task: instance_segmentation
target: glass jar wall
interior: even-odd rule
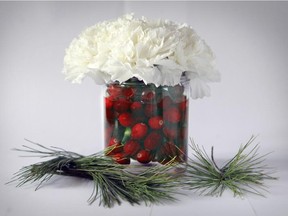
[[[172,159],[180,163],[186,161],[188,136],[188,114],[189,102],[188,104],[189,92],[188,82],[184,75],[181,80],[181,84],[174,86],[161,86],[157,87],[153,84],[145,84],[136,78],[133,78],[121,84],[117,82],[109,83],[106,87],[104,99],[105,112],[104,119],[104,127],[106,154],[114,158],[117,163],[124,164],[130,164],[131,161],[137,161],[143,164],[154,162],[165,164]]]

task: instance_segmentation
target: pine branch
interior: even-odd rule
[[[89,179],[94,182],[94,189],[88,201],[90,204],[99,199],[99,204],[110,208],[116,204],[120,205],[124,201],[128,201],[131,205],[144,203],[147,205],[151,203],[163,203],[177,200],[172,195],[178,193],[175,191],[176,185],[173,176],[169,175],[167,171],[172,167],[170,166],[156,166],[143,172],[136,174],[129,171],[125,165],[121,165],[115,162],[110,157],[106,157],[102,152],[88,156],[84,156],[76,153],[67,151],[54,147],[48,148],[37,143],[31,142],[36,148],[24,146],[24,149],[14,149],[23,152],[34,153],[41,157],[51,157],[52,159],[24,167],[15,174],[11,182],[15,181],[20,182],[16,185],[19,187],[28,183],[40,182],[36,188],[36,190],[44,183],[48,181],[52,176],[56,175],[73,176]]]
[[[211,157],[203,150],[191,140],[192,144],[191,147],[195,159],[188,158],[188,160],[184,186],[190,190],[195,190],[204,195],[221,196],[225,190],[229,190],[233,192],[234,196],[242,196],[248,193],[258,194],[256,195],[264,196],[262,191],[265,190],[264,183],[265,180],[276,180],[277,178],[271,176],[270,170],[273,170],[263,164],[266,155],[259,156],[258,149],[259,151],[259,144],[255,145],[251,150],[248,149],[256,139],[253,135],[243,147],[241,146],[235,156],[230,160],[221,168],[219,168],[214,159],[213,146],[211,150]]]

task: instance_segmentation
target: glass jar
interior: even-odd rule
[[[130,164],[131,160],[144,164],[155,162],[165,164],[173,159],[180,163],[186,161],[187,157],[188,130],[189,86],[189,81],[183,73],[180,84],[173,86],[161,86],[157,87],[153,84],[146,84],[136,78],[132,78],[123,83],[116,82],[108,83],[105,90],[104,103],[104,129],[106,155],[113,157],[115,161],[121,164]]]

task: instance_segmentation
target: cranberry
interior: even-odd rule
[[[173,102],[171,98],[168,96],[164,96],[160,101],[158,104],[158,107],[163,110],[164,110],[171,106]]]
[[[112,137],[109,142],[108,145],[109,148],[107,152],[106,151],[106,155],[113,155],[122,151],[123,150],[123,146],[121,144],[119,140],[113,137]]]
[[[160,150],[158,152],[159,162],[163,160],[166,160],[166,162],[170,160],[176,156],[177,154],[177,148],[175,144],[174,143],[174,142],[169,141],[167,142],[161,146]]]
[[[181,119],[181,114],[179,110],[178,108],[177,110],[177,108],[173,106],[171,107],[164,112],[164,119],[168,121],[169,122],[174,123],[178,123]]]
[[[138,113],[142,111],[143,106],[141,102],[136,101],[134,102],[130,105],[130,109],[132,113]]]
[[[110,97],[105,97],[105,105],[106,109],[112,109],[113,105],[113,102]]]
[[[128,99],[133,97],[135,93],[135,90],[133,88],[129,87],[125,88],[122,90],[122,95],[126,98]]]
[[[163,134],[169,139],[175,139],[178,135],[178,127],[174,126],[165,126],[163,129]]]
[[[150,126],[150,128],[154,129],[158,130],[156,129],[161,129],[163,126],[164,122],[162,117],[160,116],[153,116],[155,117],[151,117],[148,122],[149,126]]]
[[[136,154],[139,150],[141,146],[140,145],[137,141],[131,140],[130,140],[126,142],[123,148],[124,151],[126,155],[132,156]]]
[[[127,112],[120,114],[118,118],[120,124],[125,127],[130,127],[133,123],[133,119],[131,114]]]
[[[149,150],[153,150],[157,148],[157,147],[161,145],[161,134],[157,133],[159,132],[153,131],[145,138],[144,143],[144,145],[145,149]]]
[[[181,112],[186,112],[186,111],[188,104],[188,100],[186,99],[184,100],[182,100],[182,101],[178,103],[179,110],[183,111]]]
[[[116,99],[122,96],[122,87],[116,84],[114,85],[109,85],[107,91],[111,97],[111,98]]]
[[[145,150],[141,150],[137,153],[136,158],[138,162],[146,164],[150,162],[152,157],[151,156],[149,151]]]
[[[141,100],[145,103],[149,103],[153,102],[153,99],[154,101],[156,95],[155,92],[156,91],[148,90],[144,90],[141,95]]]
[[[106,109],[106,120],[109,124],[113,124],[114,122],[115,112],[114,114],[113,110],[109,109]]]
[[[138,123],[136,124],[132,127],[131,136],[133,139],[140,139],[144,138],[148,131],[148,128],[146,124],[144,123]]]
[[[113,106],[114,110],[120,113],[126,112],[129,108],[130,106],[130,102],[123,98],[121,98],[119,99],[115,101],[114,100]]]
[[[130,164],[130,158],[124,157],[126,156],[122,153],[118,153],[114,155],[113,154],[113,158],[117,163],[122,164]]]

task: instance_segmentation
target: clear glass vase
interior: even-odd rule
[[[164,164],[172,160],[182,163],[186,161],[187,157],[188,129],[189,95],[189,81],[184,74],[181,79],[181,83],[175,86],[161,86],[157,87],[153,84],[146,84],[136,78],[130,79],[124,83],[114,82],[107,84],[104,97],[104,138],[106,155],[111,156],[117,162],[121,164],[129,164],[133,161],[145,164],[156,162]]]

